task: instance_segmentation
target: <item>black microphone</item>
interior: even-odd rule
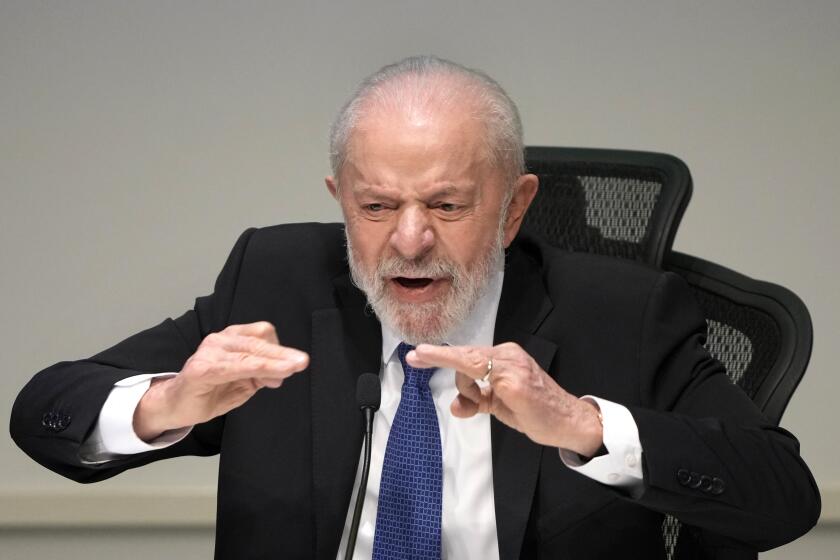
[[[354,552],[360,519],[366,493],[366,489],[369,475],[372,439],[373,416],[380,406],[381,390],[379,376],[371,373],[364,373],[357,379],[357,389],[356,393],[357,403],[364,415],[365,424],[364,447],[364,458],[362,474],[357,494],[352,521],[345,554],[345,560],[351,560]]]

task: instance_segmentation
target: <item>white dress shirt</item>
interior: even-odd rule
[[[497,559],[499,555],[496,527],[491,452],[490,416],[482,413],[466,420],[453,417],[449,408],[457,393],[454,370],[441,368],[431,378],[430,387],[436,408],[440,430],[443,467],[442,530],[442,558],[473,560]],[[154,377],[174,375],[165,373],[134,376],[118,382],[105,402],[95,429],[82,446],[81,455],[85,462],[100,463],[122,455],[162,448],[177,442],[189,433],[190,427],[167,432],[153,442],[147,443],[137,437],[132,428],[134,409]],[[640,488],[643,478],[641,464],[642,451],[637,428],[630,412],[623,406],[597,397],[585,396],[600,407],[603,419],[604,443],[608,453],[585,462],[574,452],[559,450],[562,461],[569,467],[604,484],[623,487],[629,491]],[[374,538],[376,514],[383,460],[391,425],[399,403],[404,375],[396,351],[401,340],[383,325],[381,370],[382,396],[380,408],[374,419],[370,472],[354,555],[355,558],[370,558]],[[450,337],[449,344],[493,346],[494,328],[504,273],[500,270],[494,274],[487,289],[464,324]],[[363,464],[360,459],[337,559],[343,559]]]
[[[454,370],[440,368],[432,376],[429,383],[437,414],[441,435],[441,448],[443,465],[441,543],[442,558],[463,559],[499,559],[496,528],[493,486],[489,415],[481,414],[468,419],[461,419],[451,416],[450,405],[457,395]],[[354,558],[371,558],[381,475],[390,428],[400,401],[404,375],[396,350],[402,340],[383,324],[382,331],[382,364],[380,376],[382,387],[382,401],[374,420],[370,471],[354,554]],[[469,345],[492,346],[495,321],[504,273],[500,271],[494,274],[487,289],[466,321],[447,341],[450,345]],[[338,556],[343,559],[361,472],[360,462]]]

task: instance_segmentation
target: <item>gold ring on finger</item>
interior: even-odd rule
[[[487,382],[489,382],[493,369],[493,360],[491,356],[490,358],[488,358],[487,366],[485,375],[482,379],[482,381]]]

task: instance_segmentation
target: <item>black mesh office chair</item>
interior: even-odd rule
[[[691,196],[692,186],[689,170],[681,160],[667,154],[595,149],[528,147],[526,151],[526,166],[540,177],[541,188],[522,225],[541,235],[554,245],[573,251],[583,251],[638,260],[681,274],[692,288],[707,319],[708,326],[707,349],[725,365],[731,379],[748,394],[771,421],[777,424],[809,361],[812,341],[812,327],[807,309],[798,297],[780,286],[755,280],[702,259],[670,251],[677,227]],[[674,517],[666,516],[663,525],[663,538],[668,560],[696,556],[698,546]]]
[[[689,170],[681,160],[667,154],[615,150],[549,147],[527,147],[526,152],[526,168],[540,178],[540,188],[534,202],[525,217],[523,227],[539,234],[556,246],[572,251],[589,252],[638,260],[659,266],[670,248],[683,213],[690,199],[692,186]]]
[[[685,254],[673,252],[665,257],[663,267],[684,277],[692,289],[706,317],[708,328],[706,347],[712,355],[723,363],[731,380],[748,394],[769,420],[778,425],[783,412],[805,372],[811,353],[813,332],[809,312],[802,301],[792,292],[778,285],[752,279],[722,266]],[[682,557],[680,550],[695,547],[691,542],[680,542],[681,529],[679,521],[667,515],[662,527],[668,560]]]

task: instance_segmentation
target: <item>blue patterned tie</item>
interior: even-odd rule
[[[436,368],[422,369],[412,367],[406,363],[405,355],[415,347],[400,342],[397,351],[405,374],[400,403],[394,418],[386,448],[381,479],[372,558],[376,560],[441,558],[442,457],[439,427],[434,403],[428,383]]]

